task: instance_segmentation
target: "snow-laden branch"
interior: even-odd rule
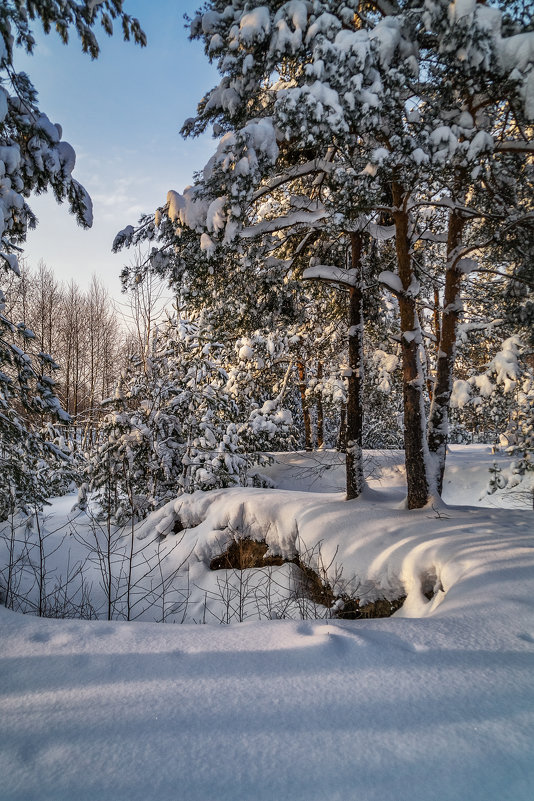
[[[386,241],[394,237],[396,232],[395,225],[386,226],[369,222],[366,229],[373,238],[378,241]]]
[[[314,173],[331,173],[335,166],[331,161],[323,159],[315,159],[289,169],[281,175],[276,176],[268,181],[253,194],[253,202],[259,199],[285,183],[300,177]]]
[[[358,276],[356,270],[349,270],[330,265],[315,265],[304,270],[302,276],[303,280],[319,280],[337,283],[347,286],[356,286],[358,282]]]
[[[309,225],[314,224],[324,219],[327,215],[327,211],[323,208],[318,208],[316,211],[310,212],[302,210],[296,211],[284,216],[270,220],[263,220],[256,224],[242,229],[241,236],[246,239],[277,231],[286,229],[300,224]]]
[[[495,143],[494,152],[528,153],[534,153],[534,141],[526,142],[528,141],[523,141],[506,140],[504,141]]]
[[[418,238],[420,240],[434,243],[443,244],[447,243],[447,233],[443,232],[439,233],[435,233],[427,230],[420,234]]]

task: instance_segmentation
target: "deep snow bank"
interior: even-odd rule
[[[266,620],[233,625],[177,625],[40,619],[0,609],[0,706],[2,725],[0,744],[1,801],[274,801],[531,801],[534,781],[534,627],[533,512],[494,508],[446,507],[409,512],[402,509],[402,473],[391,463],[361,500],[347,504],[329,486],[327,492],[233,490],[178,499],[146,524],[140,544],[178,545],[168,559],[178,561],[180,548],[190,556],[189,582],[196,585],[225,571],[208,571],[208,559],[238,527],[263,535],[274,549],[289,553],[299,542],[312,549],[320,542],[323,555],[343,565],[344,574],[363,577],[381,589],[403,585],[409,591],[405,608],[391,619],[350,621]],[[475,460],[465,459],[450,483],[464,488],[479,469]],[[153,536],[179,518],[190,527],[161,541]],[[437,592],[430,603],[422,592],[426,582],[434,582]],[[215,594],[230,590],[225,580],[211,586]],[[323,471],[329,482],[336,468]]]

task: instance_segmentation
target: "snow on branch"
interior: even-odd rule
[[[253,200],[257,200],[282,185],[296,178],[316,172],[323,173],[331,173],[335,166],[332,162],[324,159],[316,159],[293,167],[282,174],[271,179],[255,192],[253,196]]]
[[[534,141],[526,142],[528,141],[522,141],[504,140],[504,141],[496,143],[494,150],[497,152],[530,153],[534,153]]]
[[[378,241],[386,241],[394,237],[396,230],[395,225],[386,226],[373,223],[369,223],[366,229],[373,238]]]
[[[378,277],[379,282],[395,295],[400,295],[403,291],[403,286],[400,277],[396,274],[390,271],[382,271]]]
[[[326,217],[328,212],[323,208],[319,208],[312,212],[301,210],[296,211],[284,216],[270,220],[264,220],[254,225],[247,227],[242,230],[241,235],[245,239],[263,235],[263,234],[290,228],[296,225],[309,225],[317,223]]]
[[[358,282],[358,276],[356,270],[349,270],[330,265],[315,265],[304,270],[302,276],[303,280],[320,280],[337,283],[348,286],[356,286]]]
[[[18,259],[16,255],[8,253],[1,252],[0,256],[6,263],[8,268],[13,271],[16,275],[20,277],[20,272],[18,264]]]

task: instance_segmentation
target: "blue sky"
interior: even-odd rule
[[[95,62],[82,53],[76,35],[65,48],[55,33],[44,37],[38,23],[34,25],[37,43],[33,57],[17,54],[16,67],[28,73],[39,93],[40,107],[52,120],[62,125],[64,139],[72,144],[78,154],[74,176],[85,186],[93,200],[95,221],[91,231],[83,231],[65,206],[58,206],[50,194],[31,199],[30,203],[39,220],[38,230],[29,233],[25,253],[32,267],[42,258],[61,281],[74,278],[83,289],[87,286],[93,273],[98,274],[115,297],[120,295],[119,273],[123,265],[134,258],[134,252],[110,253],[114,234],[126,225],[135,223],[142,212],[150,212],[163,203],[169,188],[181,190],[192,181],[193,172],[203,167],[215,145],[209,137],[184,141],[178,133],[183,121],[194,114],[197,102],[216,82],[216,71],[209,64],[199,43],[188,41],[183,19],[184,12],[192,14],[200,3],[190,0],[125,0],[125,10],[139,19],[147,35],[148,45],[143,49],[123,41],[119,30],[111,39],[97,29],[102,54]]]

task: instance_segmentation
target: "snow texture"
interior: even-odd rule
[[[378,277],[379,282],[381,283],[394,294],[401,294],[403,291],[403,287],[402,282],[400,278],[397,274],[390,271],[381,271]]]
[[[302,277],[304,280],[311,279],[316,279],[328,281],[351,286],[356,286],[358,282],[358,276],[355,270],[348,270],[330,265],[316,265],[306,268],[303,272]]]
[[[2,722],[0,753],[3,801],[92,801],[97,798],[119,801],[238,801],[284,799],[295,801],[425,801],[439,797],[441,801],[530,801],[534,771],[531,746],[534,739],[534,661],[532,512],[488,507],[502,491],[492,495],[485,508],[444,506],[409,512],[400,507],[404,489],[400,454],[391,453],[381,462],[380,477],[361,500],[346,503],[338,492],[343,467],[336,454],[282,455],[271,468],[273,478],[285,491],[233,490],[191,495],[180,514],[191,516],[190,542],[195,542],[199,560],[192,580],[201,581],[206,557],[217,539],[214,527],[245,519],[282,551],[291,548],[296,529],[309,546],[321,540],[326,563],[334,556],[351,573],[391,588],[401,585],[409,596],[402,610],[389,620],[275,620],[227,626],[183,626],[38,619],[0,609]],[[472,502],[489,473],[490,448],[453,448],[445,479],[447,501]],[[291,571],[284,567],[278,575],[280,581]]]

